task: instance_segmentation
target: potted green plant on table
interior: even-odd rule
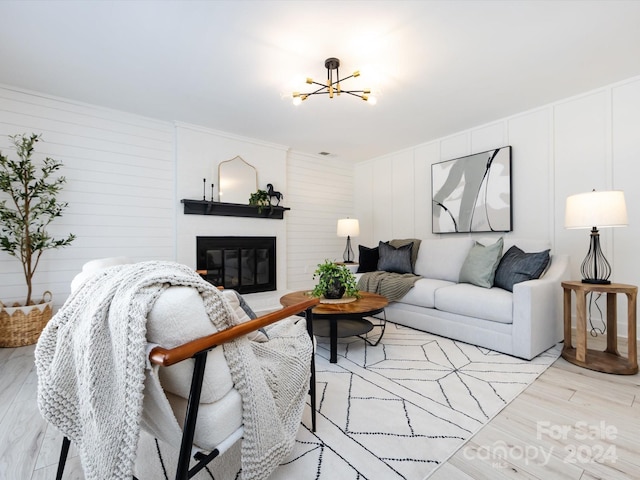
[[[27,289],[27,295],[24,304],[16,303],[10,308],[0,302],[0,347],[13,347],[32,344],[37,341],[42,330],[51,317],[52,312],[50,292],[45,292],[39,305],[33,302],[33,279],[43,251],[68,246],[76,238],[73,234],[61,239],[55,239],[47,232],[47,228],[54,219],[61,216],[67,206],[66,202],[58,202],[56,198],[66,180],[63,176],[55,178],[49,178],[62,167],[62,163],[47,157],[41,162],[35,162],[32,157],[35,144],[39,141],[40,136],[35,134],[29,136],[25,134],[10,136],[19,160],[12,160],[0,152],[0,249],[17,258],[21,263]]]
[[[359,292],[357,288],[356,278],[346,265],[339,265],[329,260],[325,260],[323,264],[318,264],[313,276],[314,281],[318,277],[318,283],[314,288],[311,293],[314,297],[323,297],[329,299],[340,299],[345,295],[348,297],[359,297]]]

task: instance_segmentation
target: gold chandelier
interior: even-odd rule
[[[351,75],[340,79],[339,74],[340,59],[332,57],[325,60],[325,66],[327,70],[327,77],[326,84],[319,83],[310,78],[306,78],[306,83],[312,85],[317,85],[320,87],[314,91],[306,93],[294,92],[292,94],[294,105],[299,105],[310,96],[321,94],[328,94],[330,98],[334,98],[334,95],[340,96],[341,92],[358,97],[374,106],[377,102],[376,96],[371,95],[371,89],[357,90],[342,90],[341,83],[348,79],[357,77],[361,74],[357,70]],[[334,70],[335,72],[335,81],[334,78]]]

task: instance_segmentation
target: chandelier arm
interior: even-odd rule
[[[340,82],[344,81],[351,78],[354,78],[354,75],[353,74],[338,80]]]
[[[321,88],[318,88],[317,90],[307,93],[301,93],[301,95],[305,95],[308,96],[318,94],[325,94],[329,92],[322,92],[322,90],[328,88],[325,86],[315,82],[312,82],[318,85],[321,85]]]
[[[313,81],[312,80],[311,84],[317,85],[321,87],[321,88],[316,91],[318,91],[322,89],[323,88],[327,88],[327,85],[317,82]]]
[[[346,93],[357,97],[362,99],[363,97],[363,96],[353,92],[357,92],[355,91],[342,91],[342,93]]]

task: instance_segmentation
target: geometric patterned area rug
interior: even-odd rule
[[[382,341],[374,348],[358,337],[339,339],[337,364],[330,364],[328,339],[319,337],[316,351],[317,411],[316,433],[311,431],[310,408],[306,408],[293,451],[288,460],[278,467],[268,480],[422,480],[430,475],[471,437],[529,385],[557,359],[560,353],[559,344],[530,361],[520,359],[475,346],[440,337],[388,322]],[[238,480],[239,443],[213,462],[210,470],[202,470],[194,479]],[[159,466],[156,446],[147,439],[141,443],[138,455],[142,463],[139,478],[167,478]],[[379,327],[369,333],[375,340]],[[165,460],[174,456],[161,453]],[[231,467],[219,469],[223,464]],[[166,470],[175,471],[173,465]]]
[[[338,346],[338,363],[330,364],[328,339],[319,338],[316,359],[318,407],[316,433],[310,431],[310,418],[306,411],[294,451],[289,462],[279,467],[270,478],[275,480],[296,479],[400,479],[417,480],[426,478],[552,364],[560,354],[559,344],[530,361],[523,360],[486,349],[440,337],[388,322],[382,342],[373,348],[358,337],[340,339]]]

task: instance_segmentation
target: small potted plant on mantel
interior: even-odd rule
[[[14,347],[36,343],[42,330],[52,315],[51,292],[45,292],[40,303],[33,304],[33,279],[43,251],[68,246],[76,237],[72,234],[62,239],[55,239],[47,232],[47,228],[54,219],[61,216],[68,203],[57,202],[56,197],[66,180],[64,177],[48,178],[62,167],[62,163],[47,157],[41,162],[35,162],[32,158],[35,143],[39,140],[40,136],[35,134],[29,136],[25,134],[10,136],[19,160],[12,160],[0,153],[0,227],[0,249],[17,258],[21,262],[27,289],[27,293],[24,304],[16,303],[11,307],[6,307],[0,300],[0,347]]]
[[[359,292],[357,288],[356,278],[346,265],[339,265],[334,262],[326,259],[323,264],[318,264],[316,271],[314,272],[313,279],[318,278],[318,283],[314,288],[311,293],[314,297],[323,297],[331,300],[340,299],[345,295],[349,298],[359,298]]]
[[[256,206],[258,207],[258,213],[261,214],[264,208],[270,206],[268,192],[264,190],[259,189],[250,195],[249,201],[249,205]]]

